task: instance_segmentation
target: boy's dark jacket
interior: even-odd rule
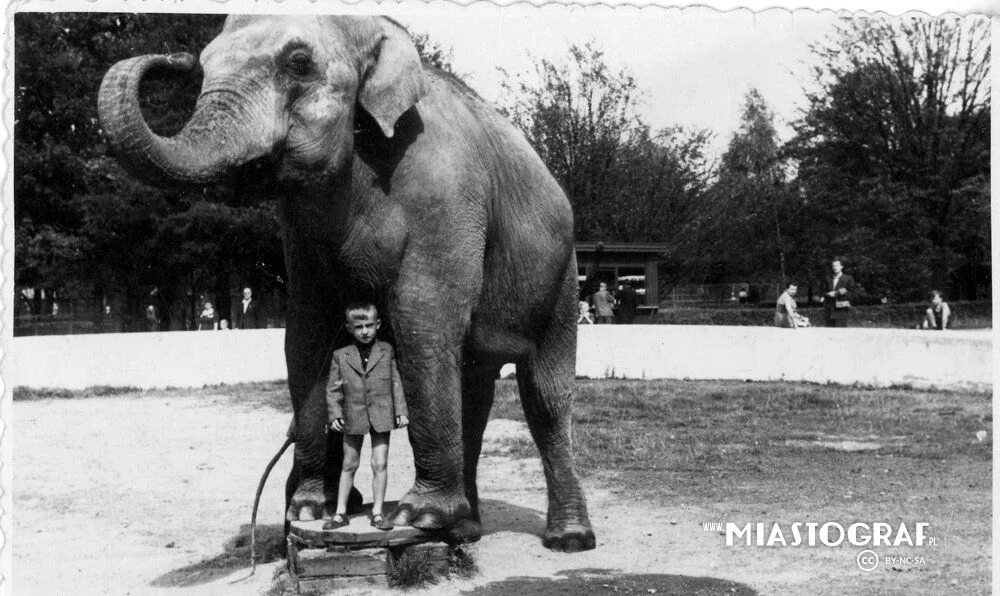
[[[376,339],[369,355],[367,368],[363,367],[358,349],[354,343],[338,350],[333,353],[326,395],[329,422],[342,417],[345,427],[344,434],[367,434],[371,428],[378,432],[389,432],[395,428],[395,417],[408,415],[400,377],[397,367],[393,347],[386,342]]]

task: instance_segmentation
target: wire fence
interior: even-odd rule
[[[660,290],[660,300],[659,304],[661,309],[688,307],[714,307],[719,308],[737,306],[761,304],[773,304],[782,291],[779,283],[731,283],[729,284],[702,284],[670,285],[662,286]]]

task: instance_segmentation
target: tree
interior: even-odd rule
[[[561,64],[543,59],[535,62],[534,73],[505,76],[503,112],[520,127],[565,191],[573,206],[577,240],[591,241],[662,242],[672,239],[686,222],[692,202],[704,186],[709,174],[703,150],[710,136],[706,131],[688,132],[675,127],[654,134],[638,113],[641,94],[632,76],[625,70],[614,71],[605,63],[602,51],[592,44],[569,47],[569,63]]]
[[[687,276],[693,280],[712,283],[730,282],[736,280],[787,279],[789,271],[786,255],[791,253],[799,223],[795,215],[794,203],[786,183],[787,160],[781,153],[781,147],[774,124],[774,115],[758,89],[750,89],[745,97],[739,129],[734,133],[721,159],[717,179],[705,197],[705,208],[700,209],[693,241],[684,251],[695,256],[687,262]]]
[[[68,298],[93,298],[93,313],[107,297],[122,302],[125,329],[141,329],[141,314],[147,301],[157,304],[168,328],[184,328],[193,321],[195,295],[203,291],[214,292],[227,301],[233,272],[238,282],[264,289],[282,286],[283,265],[274,206],[231,182],[194,189],[166,191],[142,186],[123,173],[102,142],[96,110],[96,94],[104,74],[116,61],[144,53],[198,52],[220,31],[222,15],[176,15],[73,13],[18,13],[15,18],[16,29],[14,164],[16,246],[15,285],[42,288]],[[146,81],[142,104],[148,122],[158,133],[170,135],[179,130],[190,114],[200,88],[199,78]]]
[[[788,153],[799,162],[797,186],[815,224],[814,251],[846,255],[855,273],[879,292],[906,298],[922,297],[933,285],[970,299],[989,294],[990,37],[987,19],[908,18],[897,20],[868,19],[845,20],[829,44],[812,49],[819,63],[814,70],[815,88],[807,91],[807,105]]]
[[[436,41],[432,40],[428,34],[424,33],[410,35],[418,52],[423,62],[432,66],[444,72],[455,75],[452,64],[453,58],[453,48],[446,48]]]

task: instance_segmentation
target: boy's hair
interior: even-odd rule
[[[348,323],[358,320],[362,320],[367,318],[378,319],[378,310],[374,304],[367,302],[351,302],[345,308],[345,317]]]
[[[943,295],[941,291],[936,289],[935,289],[931,291],[932,298],[933,297],[939,297],[943,299]]]

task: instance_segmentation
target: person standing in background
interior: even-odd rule
[[[197,328],[199,331],[206,330],[216,330],[218,327],[217,317],[212,304],[210,301],[205,301],[203,310],[198,317],[198,324]]]
[[[619,312],[622,324],[632,324],[635,320],[638,308],[638,295],[635,289],[632,287],[629,281],[624,282],[619,295]]]
[[[825,312],[825,327],[847,327],[851,311],[851,298],[855,288],[855,283],[852,277],[844,272],[841,257],[836,257],[831,262],[832,275],[827,278],[827,290],[823,297]]]
[[[235,321],[235,329],[256,329],[261,328],[262,316],[259,301],[252,299],[252,290],[248,287],[243,288],[243,298],[242,303],[237,306],[237,313]]]
[[[597,324],[614,324],[614,298],[608,290],[606,282],[600,282],[599,291],[593,295],[593,303],[595,310],[596,320]]]
[[[157,315],[155,306],[151,304],[147,306],[145,313],[145,322],[146,330],[150,332],[160,331],[160,327],[161,321]]]

